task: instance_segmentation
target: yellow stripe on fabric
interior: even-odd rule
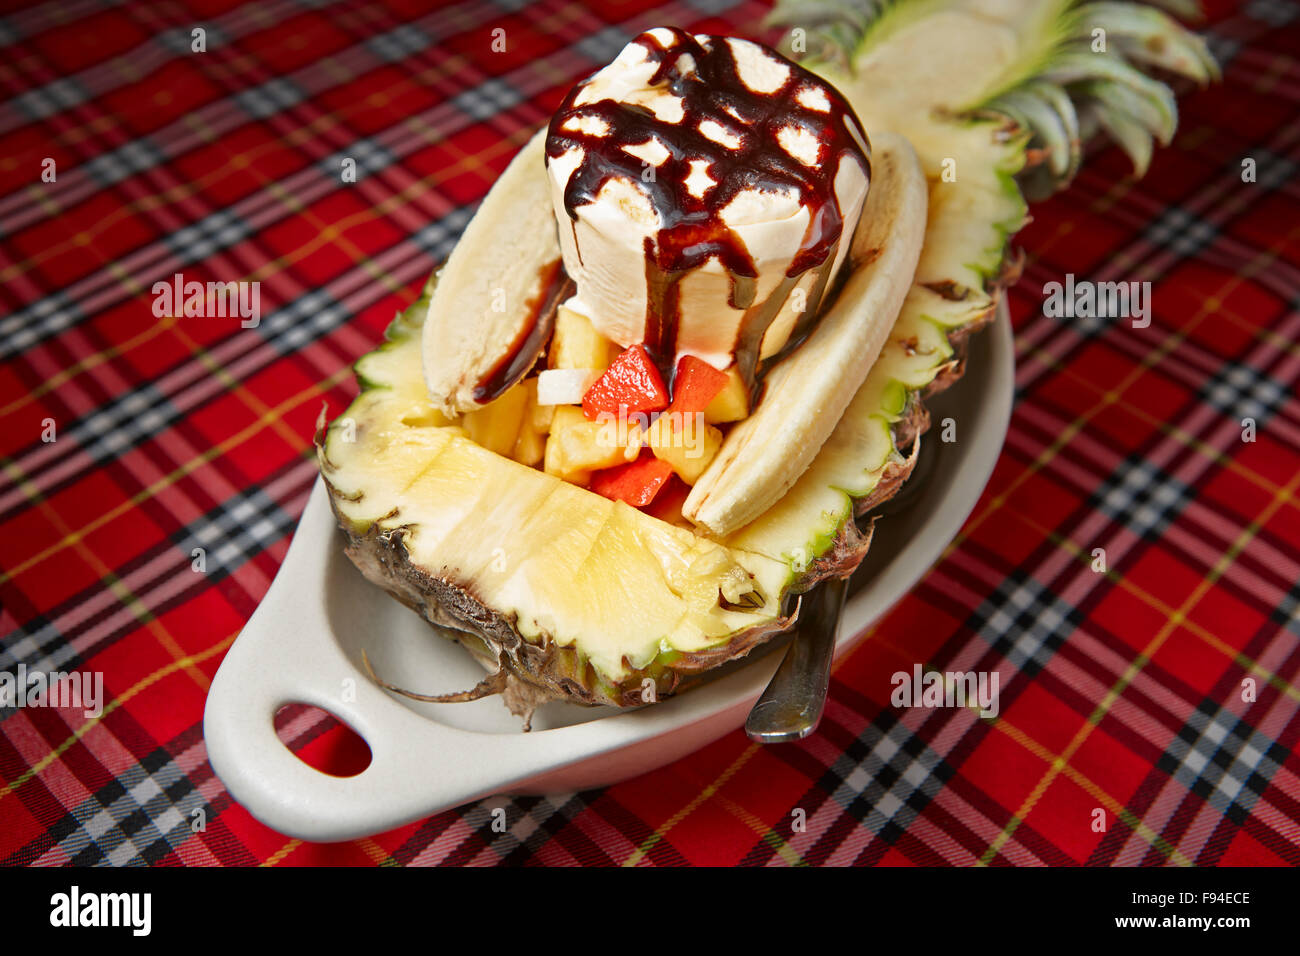
[[[1063,430],[1062,435],[1013,481],[1012,486],[970,524],[945,552],[947,554],[990,514],[1002,505],[1009,496],[1059,450],[1092,417],[1123,395],[1145,372],[1186,338],[1211,312],[1205,303],[1224,300],[1229,293],[1246,279],[1245,269],[1227,281],[1215,295],[1211,296],[1185,325],[1167,338],[1099,402]],[[1208,577],[1201,582],[1181,608],[1168,618],[1161,630],[1108,692],[1095,710],[1079,729],[1063,753],[1062,760],[1067,763],[1141,667],[1184,619],[1187,611],[1195,605],[1227,566],[1222,559]],[[1011,820],[982,856],[982,863],[991,860],[1011,837],[1015,829],[1028,814],[1059,771],[1055,763],[1032,790]],[[1298,224],[1279,244],[1261,252],[1251,264],[1272,262],[1300,231]],[[1237,540],[1224,557],[1229,561],[1254,534],[1260,523],[1258,518]],[[1282,506],[1283,498],[1275,494],[1266,509],[1269,516]],[[1286,487],[1287,494],[1294,492],[1294,486],[1300,485],[1300,473]]]
[[[706,801],[752,758],[757,751],[758,745],[751,743],[732,763],[719,774],[717,778],[668,819],[655,828],[655,832],[648,837],[622,862],[623,866],[637,866],[658,842],[664,839],[670,830]]]
[[[89,534],[139,505],[182,478],[202,467],[261,432],[271,416],[278,417],[309,400],[321,396],[351,375],[350,368],[342,368],[322,382],[303,391],[269,410],[267,416],[251,423],[242,430],[203,452],[79,529],[68,533],[59,541],[7,571],[0,570],[0,584],[7,583],[67,547],[78,543]],[[11,465],[5,467],[17,484],[30,486],[30,482],[15,468]]]
[[[1300,702],[1300,690],[1238,649],[1225,642],[1191,618],[1183,617],[1182,626],[1209,646],[1221,653],[1244,670],[1259,675],[1277,692]],[[1109,567],[1105,572],[1094,572],[1101,574],[1111,583],[1126,591],[1162,615],[1172,618],[1178,610]],[[1074,541],[1018,512],[1015,516],[1061,548],[1068,551],[1083,564],[1090,566],[1093,559],[1091,553],[1087,552]]]
[[[255,147],[233,154],[227,162],[218,164],[209,172],[155,193],[120,204],[110,214],[98,219],[84,230],[91,240],[109,232],[123,221],[134,215],[147,213],[196,197],[206,189],[248,169],[256,168],[257,160],[268,154],[310,142],[324,134],[341,130],[343,122],[372,108],[365,100],[320,116],[282,135],[278,135]],[[43,248],[21,262],[0,269],[0,282],[8,283],[38,267],[45,262],[80,247],[77,236],[70,236],[60,242]],[[445,63],[424,70],[412,77],[405,76],[384,88],[379,95],[399,92],[411,83],[434,83],[450,75],[465,62],[462,58],[453,58]],[[26,188],[31,200],[42,207],[52,219],[64,211],[51,197],[47,186],[35,184]],[[181,122],[210,145],[220,138],[193,117],[186,115]],[[436,184],[462,171],[453,167],[445,167],[421,182]],[[421,127],[420,131],[431,145],[440,143],[434,132]],[[394,122],[412,130],[417,125],[406,120]],[[288,175],[294,175],[302,170],[297,168]],[[450,142],[440,141],[443,146],[450,146]],[[351,81],[348,75],[341,82]]]
[[[230,646],[238,634],[238,630],[210,647],[163,666],[142,678],[124,692],[111,698],[105,705],[100,715],[89,718],[79,726],[62,742],[12,781],[0,787],[0,800],[10,793],[18,789],[53,763],[69,748],[119,707],[125,704],[139,693],[178,670],[199,664]]]
[[[1104,697],[1064,750],[1059,763],[1054,763],[1024,801],[1012,821],[993,842],[983,856],[982,863],[990,860],[1013,834],[1020,821],[1024,820],[1060,770],[1078,750],[1137,673],[1153,656],[1178,626],[1185,623],[1187,615],[1222,576],[1227,567],[1255,536],[1260,528],[1283,505],[1280,497],[1275,496],[1257,518],[1240,533],[1229,548],[1178,609],[1170,616],[1157,634],[1140,653]],[[1300,473],[1296,473],[1286,490],[1292,493],[1300,486]]]
[[[1147,825],[1123,804],[1084,774],[1068,764],[1064,757],[1055,753],[1004,717],[989,723],[1050,766],[1059,768],[1060,772],[1073,782],[1167,859],[1181,866],[1191,866],[1193,862]],[[987,859],[982,858],[977,865],[987,865]]]

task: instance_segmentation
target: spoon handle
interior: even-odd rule
[[[759,743],[779,743],[801,739],[815,731],[823,713],[837,631],[847,592],[847,579],[833,578],[821,584],[805,598],[804,611],[783,661],[747,718],[745,729],[748,738]]]

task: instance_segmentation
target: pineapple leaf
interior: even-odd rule
[[[991,100],[984,108],[1005,115],[1014,120],[1023,130],[1032,130],[1042,141],[1048,151],[1048,162],[1053,176],[1059,180],[1067,180],[1073,177],[1081,160],[1081,146],[1077,113],[1071,99],[1061,88],[1050,83],[1032,81]]]
[[[790,27],[784,46],[799,57],[799,38],[806,48],[802,58],[810,65],[854,78],[883,40],[932,17],[935,31],[955,30],[954,23],[998,24],[984,39],[1004,44],[1006,49],[986,53],[984,69],[969,92],[947,82],[947,96],[928,105],[944,113],[1006,116],[1029,134],[1030,161],[1044,160],[1045,168],[1029,170],[1037,193],[1067,185],[1080,168],[1082,144],[1094,132],[1104,132],[1126,151],[1139,173],[1145,170],[1155,140],[1166,146],[1175,134],[1178,116],[1173,93],[1165,83],[1146,74],[1149,70],[1185,77],[1203,86],[1221,75],[1204,41],[1171,17],[1200,18],[1196,0],[1151,0],[1145,3],[1114,0],[1013,0],[995,14],[977,0],[778,0],[765,25]]]
[[[766,29],[789,27],[790,31],[781,41],[782,52],[807,64],[827,64],[842,68],[851,68],[854,57],[861,51],[869,34],[879,33],[889,21],[891,9],[907,7],[910,15],[918,5],[936,6],[935,0],[778,0],[761,25]]]
[[[1086,104],[1088,114],[1124,151],[1129,157],[1133,165],[1136,176],[1140,177],[1146,174],[1153,152],[1153,137],[1149,130],[1128,114],[1104,107],[1097,100]]]
[[[1203,38],[1180,27],[1163,12],[1140,4],[1125,2],[1092,2],[1079,7],[1076,12],[1081,34],[1088,34],[1093,27],[1099,26],[1106,31],[1109,39],[1129,61],[1185,76],[1202,85],[1219,79],[1219,68],[1209,51]]]
[[[1096,53],[1076,48],[1063,52],[1054,59],[1053,66],[1043,74],[1043,80],[1065,86],[1074,83],[1101,82],[1089,84],[1092,89],[1103,87],[1114,91],[1114,102],[1122,102],[1126,111],[1138,119],[1165,144],[1172,138],[1177,122],[1177,111],[1173,93],[1166,85],[1151,79],[1116,55]]]

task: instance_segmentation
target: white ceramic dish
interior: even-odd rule
[[[463,690],[484,674],[462,647],[431,635],[425,622],[362,578],[344,555],[322,482],[317,482],[280,572],[263,601],[224,659],[208,694],[203,732],[212,766],[236,800],[267,825],[285,834],[312,841],[337,841],[375,833],[493,794],[562,792],[604,785],[655,769],[739,729],[779,663],[779,653],[757,654],[723,669],[707,683],[661,703],[631,712],[554,703],[540,709],[527,735],[497,697],[466,704],[423,704],[389,694],[371,682],[360,666],[364,648],[379,674],[427,694]],[[841,655],[928,570],[964,523],[990,476],[1005,437],[1012,402],[1014,365],[1010,323],[1004,308],[990,330],[972,339],[966,376],[929,405],[935,424],[949,415],[956,420],[958,441],[944,445],[932,428],[921,453],[934,459],[925,486],[906,508],[879,520],[871,552],[855,577],[835,654]],[[275,712],[291,701],[313,704],[333,713],[366,740],[373,756],[370,765],[355,777],[333,777],[309,767],[281,743],[272,724]]]

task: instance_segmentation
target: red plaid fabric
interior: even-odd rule
[[[100,5],[72,0],[0,15],[0,459],[0,668],[102,672],[106,705],[97,717],[74,708],[10,706],[0,712],[0,859],[11,864],[428,864],[1300,864],[1300,690],[1300,401],[1300,187],[1300,8],[1279,0],[1215,6],[1208,29],[1226,81],[1185,99],[1179,136],[1138,185],[1115,149],[1097,155],[1070,190],[1041,205],[1018,240],[1030,257],[1011,301],[1018,353],[1018,398],[1009,437],[989,489],[941,562],[837,669],[822,729],[802,744],[757,748],[738,731],[673,766],[601,791],[471,804],[370,839],[329,846],[303,844],[266,829],[231,799],[208,766],[200,727],[206,691],[217,666],[273,579],[316,473],[309,442],[322,401],[337,414],[355,393],[350,368],[448,250],[493,178],[574,81],[610,59],[633,34],[656,23],[754,36],[764,6],[748,0],[607,3],[602,14],[558,0],[356,5],[319,0]],[[1041,287],[1065,275],[1153,282],[1153,322],[1144,330],[1044,316]],[[889,706],[892,672],[926,668],[1002,670],[1001,713],[986,721],[963,709],[902,711]],[[197,279],[261,281],[263,320],[154,318],[150,287],[178,272]],[[305,753],[346,749],[342,728],[301,710],[283,715],[282,735]],[[357,159],[357,182],[340,183],[341,158]],[[206,53],[191,52],[192,28],[206,30]],[[507,832],[491,827],[495,805],[507,808]],[[491,52],[494,29],[505,29],[506,52]],[[1242,442],[1243,418],[1256,421],[1256,441]],[[1105,574],[1091,567],[1095,547],[1107,551]],[[1254,160],[1256,181],[1242,183],[1242,161]]]

